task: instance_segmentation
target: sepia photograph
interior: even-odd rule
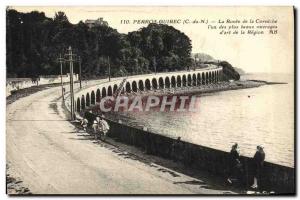
[[[296,195],[296,175],[295,89],[296,85],[295,46],[295,8],[291,6],[67,6],[37,6],[7,5],[5,22],[6,60],[6,106],[5,155],[6,195],[12,196],[57,195],[122,195],[139,196],[143,195],[202,196],[206,195],[223,196],[243,195],[247,196]]]

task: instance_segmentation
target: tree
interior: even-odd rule
[[[141,49],[143,55],[147,60],[151,62],[151,71],[155,71],[155,67],[158,71],[173,70],[181,70],[191,65],[191,63],[188,58],[190,57],[192,45],[190,39],[183,33],[177,30],[171,26],[159,24],[149,24],[148,26],[137,31],[128,34],[128,38],[132,46],[134,46]]]
[[[63,23],[64,23],[68,24],[69,22],[69,21],[65,13],[60,11],[58,12],[56,12],[54,18],[54,22]]]
[[[99,77],[107,75],[108,63],[108,56],[110,59],[110,63],[112,75],[129,74],[148,73],[157,69],[157,71],[166,71],[181,70],[190,65],[189,61],[191,49],[191,44],[189,38],[183,33],[170,26],[157,24],[150,24],[145,28],[125,34],[120,34],[117,30],[105,25],[100,25],[90,28],[81,21],[77,24],[71,24],[64,12],[57,12],[53,19],[46,17],[44,13],[35,11],[28,13],[22,13],[12,9],[7,9],[7,77],[36,77],[40,75],[55,74],[60,74],[57,58],[60,53],[64,55],[68,47],[72,46],[74,53],[82,58],[82,75],[85,77]],[[78,73],[78,65],[76,62],[73,69]],[[63,73],[67,73],[69,68],[63,67]]]

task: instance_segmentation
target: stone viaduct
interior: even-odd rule
[[[206,68],[188,71],[165,72],[163,73],[138,75],[134,76],[115,78],[108,82],[104,82],[100,84],[76,91],[74,95],[75,105],[75,111],[78,112],[90,106],[93,106],[100,102],[101,98],[108,96],[112,96],[114,94],[124,78],[126,78],[126,81],[122,89],[122,94],[145,92],[147,91],[156,90],[175,88],[190,87],[194,87],[216,83],[222,80],[222,73],[223,67],[212,65]],[[70,108],[69,98],[67,98],[66,106]]]

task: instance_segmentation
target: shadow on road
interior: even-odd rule
[[[205,171],[192,169],[180,163],[145,153],[144,151],[136,147],[128,145],[121,143],[116,140],[112,138],[107,137],[105,141],[99,140],[95,141],[92,129],[89,127],[85,133],[79,124],[80,123],[72,123],[77,130],[69,133],[75,134],[80,137],[70,137],[71,140],[90,140],[93,144],[98,145],[107,149],[119,156],[125,159],[130,159],[136,161],[141,162],[149,166],[149,167],[156,168],[158,172],[166,173],[173,177],[181,177],[180,173],[195,179],[193,180],[177,182],[172,182],[175,184],[183,184],[190,185],[199,186],[199,188],[215,190],[220,190],[223,194],[246,193],[241,189],[235,186],[227,185],[225,177],[219,177],[210,173]]]

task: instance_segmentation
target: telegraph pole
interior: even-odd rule
[[[66,61],[69,61],[70,69],[70,92],[71,108],[71,120],[75,120],[74,109],[74,90],[73,85],[74,87],[73,76],[73,64],[74,58],[73,60],[74,53],[73,55],[71,46],[69,46],[67,55],[65,56],[68,56],[68,60]]]
[[[82,81],[81,76],[81,58],[79,55],[79,77],[80,89],[82,89],[82,86],[81,79]]]
[[[111,74],[110,63],[110,59],[108,55],[108,69],[109,81],[110,83],[111,78]]]
[[[60,74],[61,84],[62,96],[62,100],[64,104],[64,90],[62,76],[62,65],[64,61],[64,60],[61,56],[61,54],[59,54],[59,59],[58,60],[60,64]]]

